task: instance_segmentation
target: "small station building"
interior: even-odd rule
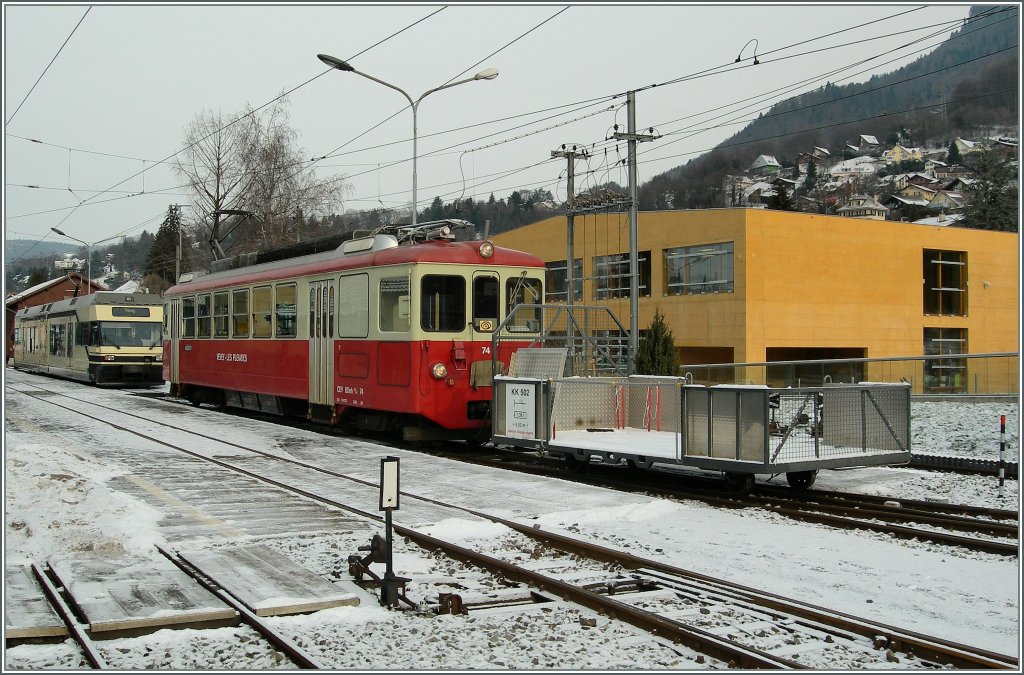
[[[966,360],[955,355],[1017,352],[1019,343],[1019,234],[1015,233],[748,208],[717,209],[641,212],[638,217],[639,327],[643,332],[659,308],[672,330],[681,364],[746,363],[831,359],[903,358],[925,355],[949,355],[954,359],[930,362],[922,375],[907,364],[907,381],[920,380],[914,392],[1016,391],[1017,366],[968,374]],[[608,305],[628,330],[629,326],[629,226],[626,212],[605,212],[574,217],[575,305]],[[493,236],[495,244],[531,252],[547,261],[547,303],[566,302],[566,217],[560,215]],[[878,364],[866,363],[859,379],[870,379]],[[888,364],[880,381],[900,378]],[[982,383],[978,378],[1007,380]]]

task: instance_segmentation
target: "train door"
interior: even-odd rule
[[[309,403],[321,405],[333,405],[333,343],[335,335],[334,319],[335,315],[335,287],[331,280],[312,281],[309,285]]]
[[[165,351],[164,359],[169,361],[169,381],[173,384],[178,384],[180,380],[179,342],[181,335],[181,304],[180,299],[172,299],[165,308],[165,321],[167,329],[167,337],[169,341],[169,349]]]

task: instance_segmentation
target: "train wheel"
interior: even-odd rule
[[[724,472],[724,477],[727,488],[730,493],[738,495],[745,495],[751,492],[755,483],[755,474],[745,473]]]
[[[587,471],[589,464],[589,457],[584,460],[580,460],[574,454],[565,454],[564,456],[566,469],[572,473],[581,474]]]
[[[812,486],[816,480],[817,470],[807,470],[809,471],[788,472],[786,475],[787,481],[792,488],[797,489],[806,489]]]

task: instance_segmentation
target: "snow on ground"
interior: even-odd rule
[[[699,502],[653,499],[570,483],[474,469],[472,480],[459,476],[460,467],[440,459],[402,452],[404,471],[421,466],[419,486],[403,479],[403,488],[440,499],[476,500],[498,515],[538,523],[542,528],[604,541],[607,545],[818,604],[1010,654],[1017,654],[1020,637],[1019,559],[943,547],[924,542],[898,542],[876,533],[853,533],[793,521],[760,509],[721,510]],[[384,610],[368,595],[359,606],[271,620],[298,638],[308,651],[343,669],[488,669],[679,670],[703,668],[690,650],[666,647],[642,633],[599,617],[596,628],[580,621],[588,611],[561,605],[534,608],[529,620],[518,612],[430,618]],[[22,412],[31,405],[5,392],[5,510],[4,553],[7,564],[45,559],[50,553],[95,550],[140,552],[164,541],[157,522],[166,514],[108,486],[128,469],[90,455],[97,427],[43,428]],[[255,669],[292,668],[246,627],[210,631],[164,630],[140,638],[102,643],[116,669]],[[996,500],[996,478],[879,467],[822,472],[815,487],[921,499],[933,498],[1020,510],[1018,481],[1005,481],[1003,501]],[[998,459],[998,415],[1008,415],[1008,459],[1020,455],[1017,403],[922,403],[912,405],[914,451],[944,447],[949,453]],[[359,542],[351,532],[264,541],[326,577]],[[86,669],[73,644],[26,645],[4,650],[5,669]],[[396,539],[396,574],[413,577],[409,592],[412,598],[437,597],[429,582],[439,564]],[[422,529],[471,544],[497,543],[511,536],[503,526],[444,519]],[[204,430],[244,444],[263,434],[269,446],[276,433],[274,425],[246,424],[244,430],[231,417],[202,412]],[[396,453],[371,443],[288,430],[288,436],[308,436],[310,446],[343,460],[358,452]],[[480,484],[493,492],[489,503],[471,491]]]

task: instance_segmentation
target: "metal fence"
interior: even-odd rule
[[[909,383],[914,395],[939,394],[1003,395],[1019,395],[1019,353],[1003,353],[877,358],[789,361],[725,364],[696,364],[680,366],[680,374],[687,382],[707,385],[722,384],[761,384],[773,387],[814,387],[837,383],[855,384],[864,382]]]

